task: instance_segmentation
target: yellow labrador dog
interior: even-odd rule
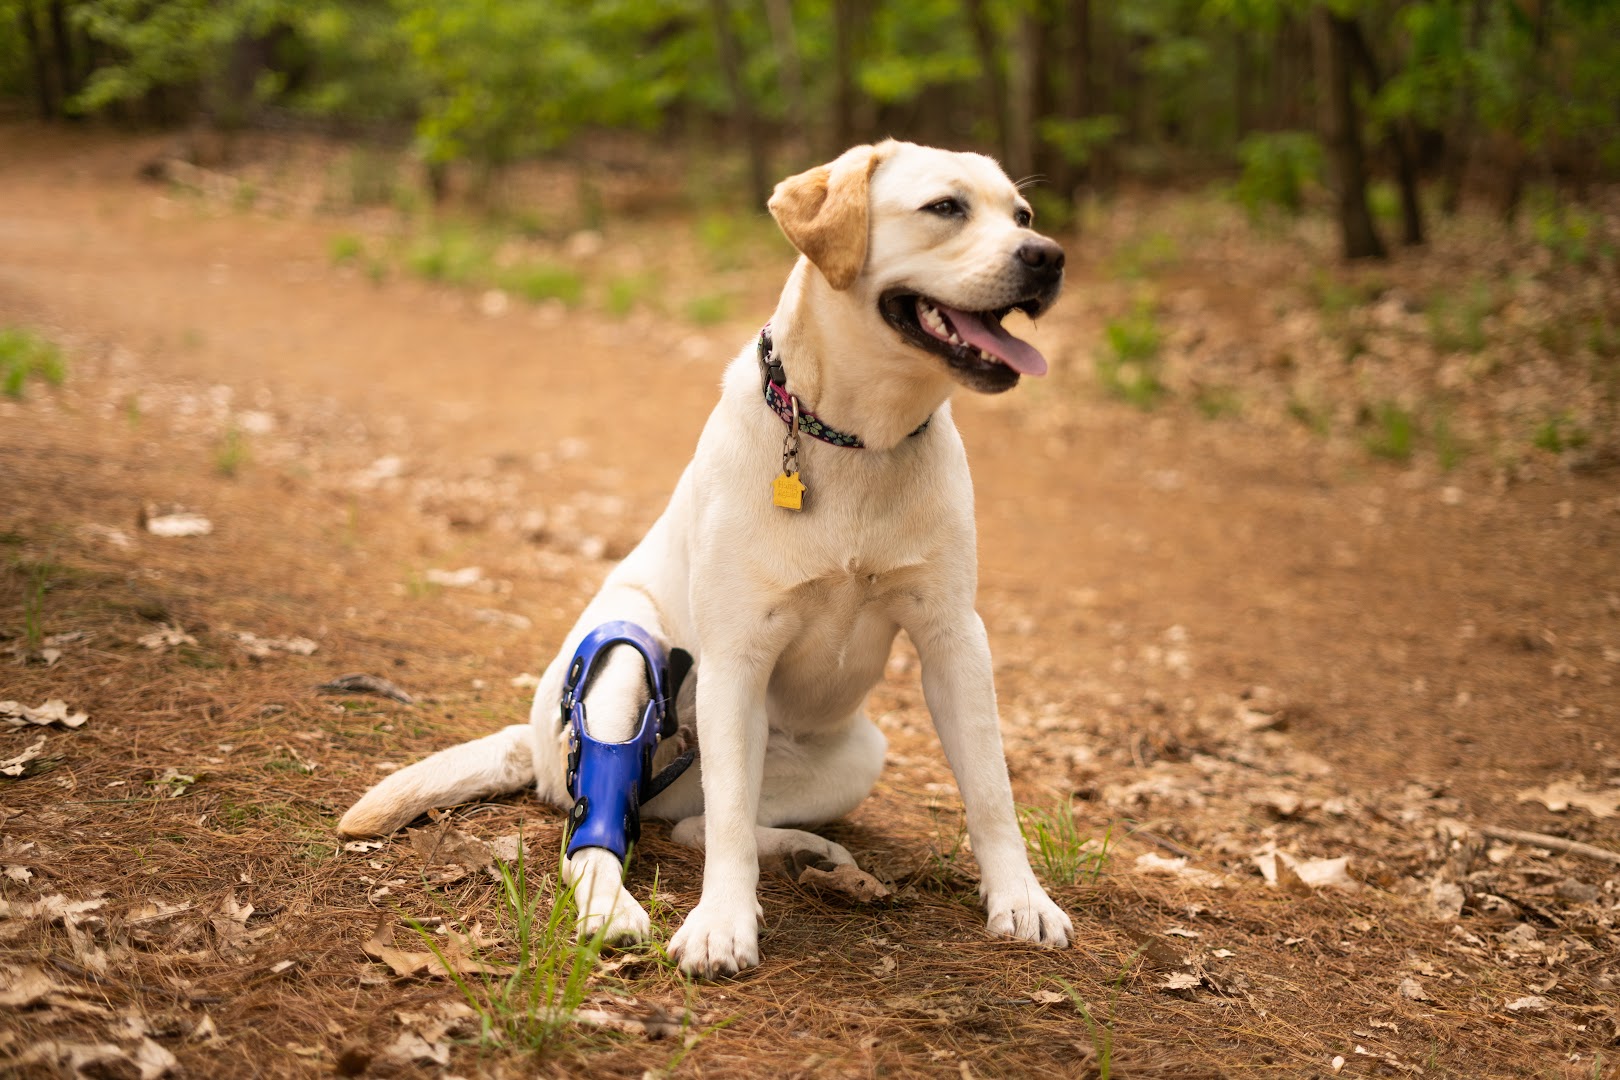
[[[683,647],[695,657],[695,712],[700,762],[642,808],[648,816],[674,821],[673,838],[706,852],[701,898],[668,945],[685,972],[712,978],[758,964],[760,860],[798,853],[835,863],[854,863],[846,849],[802,829],[844,816],[870,792],[884,763],[885,739],[863,712],[900,628],[920,655],[926,701],[963,799],[991,933],[1065,947],[1072,924],[1033,876],[1020,833],[1002,749],[987,634],[975,609],[976,543],[969,467],[947,403],[956,386],[994,394],[1047,369],[1041,354],[1000,326],[1008,312],[1043,313],[1062,287],[1064,252],[1031,229],[1031,208],[995,161],[890,140],[851,151],[779,184],[768,207],[801,255],[763,337],[728,365],[720,398],[664,514],[604,583],[539,683],[530,722],[442,752],[387,777],[347,812],[338,829],[351,836],[387,834],[427,810],[535,784],[540,798],[568,808],[567,733],[558,718],[573,651],[592,629],[615,619],[637,623],[668,648]],[[606,848],[585,847],[564,859],[563,876],[576,887],[583,933],[634,941],[650,934],[647,914],[623,887],[621,862]],[[650,691],[640,655],[623,647],[608,652],[586,694],[588,733],[618,743],[634,736]]]

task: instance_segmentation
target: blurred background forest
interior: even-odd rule
[[[513,162],[568,153],[584,134],[619,129],[739,149],[751,205],[761,206],[774,178],[856,142],[890,135],[993,152],[1015,177],[1036,176],[1048,226],[1070,220],[1076,190],[1136,179],[1180,183],[1234,174],[1244,203],[1298,211],[1313,180],[1328,177],[1346,255],[1380,256],[1389,242],[1422,243],[1426,206],[1453,213],[1466,191],[1480,194],[1511,220],[1534,184],[1577,199],[1620,170],[1620,6],[1605,0],[1130,0],[918,0],[861,4],[855,0],[605,0],[0,0],[0,93],[53,122],[96,116],[145,125],[192,125],[218,131],[295,125],[412,146],[440,195],[460,167],[484,193]],[[1369,201],[1394,200],[1399,220],[1384,239]]]
[[[38,132],[137,132],[168,141],[143,174],[224,208],[342,223],[327,252],[332,266],[380,284],[396,275],[460,289],[493,316],[513,302],[627,318],[678,319],[696,330],[763,317],[785,248],[762,209],[772,183],[858,142],[889,136],[994,154],[1027,187],[1040,227],[1070,244],[1071,297],[1046,326],[1056,394],[1097,391],[1146,411],[1173,403],[1445,471],[1472,457],[1505,478],[1527,474],[1547,454],[1565,468],[1620,462],[1620,2],[1605,0],[934,0],[762,0],[0,0],[0,110]]]

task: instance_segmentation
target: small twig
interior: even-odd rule
[[[1620,866],[1620,853],[1596,846],[1551,835],[1502,827],[1485,825],[1479,827],[1479,832],[1486,837],[1505,841],[1523,843],[1606,862]]]
[[[1172,840],[1144,828],[1136,828],[1127,834],[1133,838],[1140,837],[1176,855],[1191,859],[1198,859],[1203,858],[1200,854]]]
[[[50,962],[55,967],[68,974],[104,987],[111,987],[130,992],[161,995],[175,1000],[198,1004],[217,1004],[223,1002],[224,998],[217,995],[189,994],[164,987],[141,983],[127,983],[113,977],[100,975],[61,958],[53,957]]]

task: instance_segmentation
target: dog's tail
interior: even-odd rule
[[[384,836],[431,809],[456,805],[474,799],[510,792],[536,782],[536,765],[532,726],[526,723],[508,726],[489,736],[446,749],[387,776],[346,812],[336,829],[344,837]]]

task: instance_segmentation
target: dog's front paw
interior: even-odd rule
[[[1052,901],[1034,878],[989,893],[985,898],[988,911],[987,929],[993,935],[1011,937],[1057,948],[1067,947],[1073,931],[1071,918]]]
[[[724,905],[702,902],[692,911],[670,941],[669,952],[686,974],[699,978],[713,979],[732,975],[759,964],[757,905],[750,899],[739,905]]]
[[[646,940],[652,935],[649,915],[627,891],[620,888],[609,910],[586,909],[576,923],[576,934],[579,941],[599,940],[603,945],[626,945]]]

